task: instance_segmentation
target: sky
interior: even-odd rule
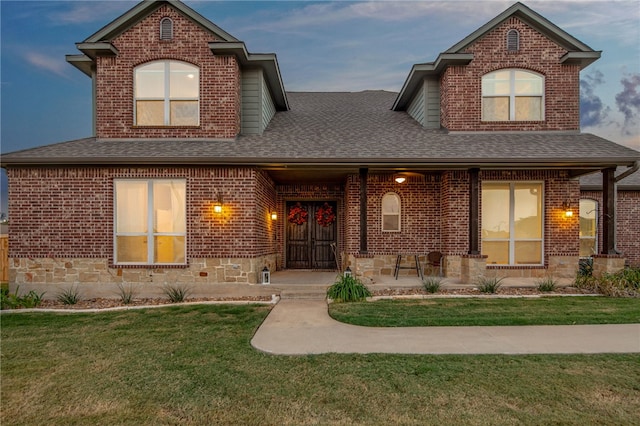
[[[414,64],[434,61],[439,55],[515,3],[501,0],[397,1],[187,1],[186,4],[238,39],[244,41],[250,53],[276,53],[286,91],[346,91],[379,90],[399,91]],[[3,153],[91,136],[91,79],[65,61],[65,55],[80,53],[75,46],[139,2],[126,0],[75,1],[14,1],[0,0],[0,148]],[[640,150],[640,0],[536,0],[523,3],[593,49],[603,51],[600,59],[581,72],[581,121],[582,131]],[[3,169],[0,176],[0,212],[6,213],[7,178]]]

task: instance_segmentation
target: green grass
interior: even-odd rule
[[[271,356],[250,348],[250,337],[268,313],[268,306],[203,305],[91,314],[1,314],[1,424],[22,425],[46,424],[225,425],[403,425],[569,424],[635,424],[640,407],[640,355],[474,356],[374,355]]]
[[[360,302],[347,305],[331,304],[329,311],[331,316],[339,321],[357,325],[389,327],[414,326],[458,326],[539,325],[604,324],[640,323],[640,302],[636,299],[581,296],[576,297],[506,298],[444,298],[405,300],[382,300],[374,302]]]

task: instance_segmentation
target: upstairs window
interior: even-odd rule
[[[395,193],[386,193],[382,199],[382,231],[393,232],[400,232],[400,197]]]
[[[198,67],[183,62],[168,60],[150,62],[138,67],[134,70],[135,114],[135,124],[139,126],[197,126],[199,122],[199,71]]]
[[[507,32],[507,38],[506,42],[507,46],[507,51],[511,52],[515,52],[519,50],[520,35],[518,31],[514,29],[512,29]]]
[[[169,40],[173,39],[173,22],[170,18],[166,17],[160,21],[160,40]]]
[[[536,73],[517,69],[506,69],[489,73],[482,77],[482,121],[542,121],[544,116],[544,77]]]

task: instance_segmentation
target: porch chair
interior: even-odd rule
[[[443,265],[442,266],[443,262],[442,263],[443,258],[443,254],[440,252],[436,251],[432,251],[427,254],[427,264],[431,266],[433,270],[433,268],[438,268],[439,272],[438,276],[442,277],[443,275],[443,269],[442,271]]]

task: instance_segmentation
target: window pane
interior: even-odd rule
[[[580,201],[580,214],[580,237],[595,237],[597,228],[596,220],[597,216],[597,205],[596,201],[584,199]]]
[[[510,188],[509,184],[484,184],[482,190],[482,227],[481,229],[483,238],[509,238],[509,232],[510,228],[509,223]]]
[[[164,79],[164,62],[156,62],[137,68],[135,72],[135,90],[136,98],[165,98],[164,88],[165,84]]]
[[[157,181],[153,183],[154,203],[154,232],[175,233],[186,233],[185,201],[186,199],[185,192],[185,182],[181,181]]]
[[[542,96],[542,81],[543,81],[542,77],[532,73],[521,71],[515,71],[515,94],[538,95]]]
[[[580,240],[580,251],[579,253],[580,257],[590,257],[596,254],[596,239],[591,237],[584,238],[583,236]]]
[[[542,238],[542,188],[540,183],[515,183],[515,189],[514,220],[515,238],[520,239],[529,239]]]
[[[399,231],[400,227],[399,215],[383,215],[383,231]]]
[[[138,181],[115,181],[116,197],[116,233],[143,233],[147,232],[147,206],[148,204],[147,183]]]
[[[154,251],[155,255],[154,263],[169,263],[173,264],[180,263],[185,263],[185,236],[156,236],[155,238]]]
[[[488,98],[486,97],[482,99],[482,121],[509,121],[509,97],[498,97]]]
[[[539,241],[515,241],[515,264],[542,264],[542,243]]]
[[[147,263],[147,236],[116,236],[116,243],[117,250],[116,257],[116,261],[120,263]]]
[[[198,98],[199,94],[199,69],[193,66],[176,62],[171,62],[170,81],[170,98]]]
[[[141,126],[150,125],[164,125],[164,101],[136,101],[136,124]]]
[[[393,213],[397,214],[400,210],[400,202],[399,197],[395,194],[384,194],[382,201],[382,213],[384,214]]]
[[[171,101],[170,105],[171,107],[171,125],[198,125],[198,101]]]
[[[482,241],[482,254],[487,256],[487,264],[509,264],[509,243],[506,241]]]
[[[494,72],[484,76],[482,79],[482,95],[485,96],[506,95],[510,94],[510,71],[500,71],[498,72]]]
[[[537,121],[542,119],[542,97],[524,97],[520,96],[515,98],[515,120],[522,121]]]

